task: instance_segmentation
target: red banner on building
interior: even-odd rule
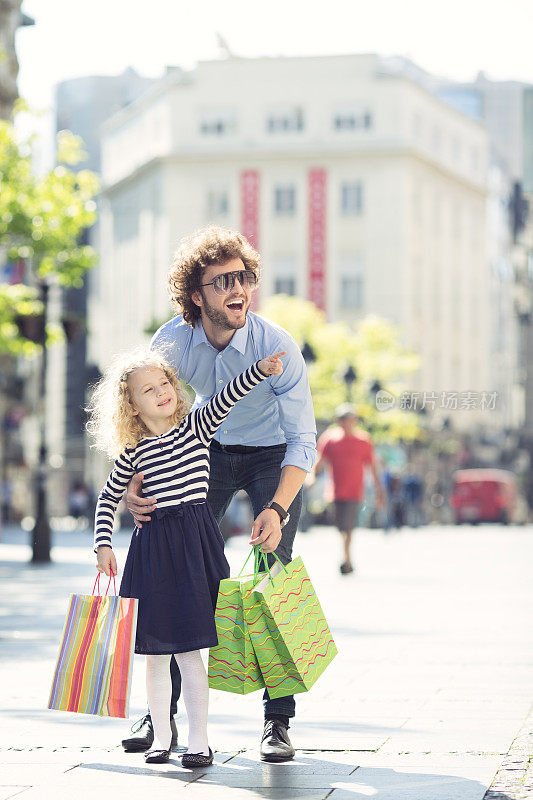
[[[259,172],[256,170],[244,170],[241,174],[241,232],[255,249],[259,250],[259,218],[260,200],[259,196],[260,188]],[[259,296],[259,290],[255,289],[252,295],[251,309],[256,310],[258,306]]]
[[[308,178],[309,197],[309,298],[319,309],[326,311],[326,238],[327,216],[327,174],[325,169],[318,168],[310,170]]]

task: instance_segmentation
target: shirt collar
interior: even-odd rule
[[[200,344],[205,343],[211,346],[207,339],[203,326],[201,319],[200,319],[197,324],[193,326],[193,331],[192,335],[193,347],[197,346]]]
[[[243,355],[246,350],[249,328],[250,323],[247,314],[245,325],[241,328],[236,330],[228,345],[239,351]],[[201,319],[200,319],[193,329],[192,339],[194,347],[204,343],[211,347],[212,347],[206,336]]]
[[[247,314],[245,325],[241,328],[236,330],[228,346],[230,346],[237,350],[242,354],[244,354],[246,350],[249,328],[250,323]]]

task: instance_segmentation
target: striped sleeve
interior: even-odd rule
[[[96,509],[95,520],[94,551],[101,545],[111,546],[111,540],[116,509],[132,476],[136,473],[128,453],[122,453],[116,461],[107,481],[99,495]]]
[[[191,417],[191,426],[194,433],[203,444],[208,445],[216,432],[235,404],[249,393],[252,389],[269,376],[263,375],[259,370],[257,362],[227,384],[221,392],[214,395],[206,405],[192,412]]]

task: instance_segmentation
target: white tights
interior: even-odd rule
[[[186,652],[175,654],[182,680],[182,689],[189,725],[188,753],[210,754],[207,736],[208,682],[204,665],[199,650]],[[170,717],[169,711],[171,696],[170,655],[146,655],[146,686],[148,703],[154,729],[154,749],[169,749],[171,740]]]

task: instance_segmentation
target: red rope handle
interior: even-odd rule
[[[110,567],[110,573],[109,580],[106,591],[104,596],[107,596],[111,585],[111,580],[113,580],[113,588],[115,596],[117,595],[116,585],[115,578],[115,574]],[[95,595],[95,590],[99,591],[98,592],[98,596],[101,596],[100,584],[99,583],[101,573],[98,572],[93,586],[92,595]]]
[[[115,574],[110,566],[110,575],[108,585],[106,591],[105,596],[107,596],[111,583],[111,580],[113,580],[114,593],[116,597],[117,591],[116,592]]]

